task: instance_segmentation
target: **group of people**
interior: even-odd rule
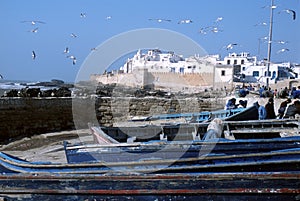
[[[276,116],[274,104],[274,99],[271,97],[265,105],[263,104],[259,104],[258,111],[258,116],[259,120],[270,119],[295,118],[296,113],[300,115],[300,100],[294,100],[294,102],[289,98],[288,98],[280,104],[280,105],[278,109],[278,113]],[[236,104],[236,98],[232,98],[228,100],[226,104],[225,109],[228,110],[234,109],[240,106],[246,108],[247,104],[247,100],[241,100],[240,99],[239,104]]]
[[[247,100],[240,100],[238,104],[236,104],[236,100],[235,98],[231,98],[226,104],[225,108],[226,110],[235,109],[239,107],[240,106],[244,108],[248,107],[247,106]]]
[[[274,119],[279,118],[277,119],[288,118],[295,118],[295,115],[298,114],[300,115],[300,101],[298,100],[296,100],[292,103],[291,99],[289,98],[282,102],[279,107],[278,110],[278,115],[275,114],[274,104],[274,100],[273,98],[269,98],[267,104],[263,105],[260,105],[258,109],[258,115],[260,120],[267,119]]]

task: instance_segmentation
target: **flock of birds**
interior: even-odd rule
[[[199,33],[200,34],[216,33],[224,31],[220,28],[220,23],[222,22],[223,18],[224,17],[217,17],[212,23],[211,25],[204,27],[200,28]],[[21,21],[21,23],[28,23],[32,25],[33,27],[32,29],[27,32],[36,33],[37,33],[39,29],[39,27],[35,27],[39,24],[42,25],[42,24],[46,24],[46,22],[37,20],[29,20],[25,21]],[[69,47],[65,47],[64,51],[63,49],[63,54],[65,54],[67,59],[71,60],[73,65],[75,65],[77,61],[76,56],[68,54],[70,53]],[[296,20],[296,12],[293,10],[289,9],[285,9],[280,11],[277,14],[286,13],[291,15],[293,20]],[[171,19],[155,18],[150,18],[147,20],[152,21],[159,23],[165,23],[163,22],[169,23],[173,21]],[[239,46],[239,44],[235,43],[231,43],[222,47],[221,49],[232,50],[235,46]],[[177,24],[189,24],[193,23],[193,19],[182,19],[178,21],[177,20]],[[287,48],[283,48],[277,51],[278,55],[280,53],[289,51],[289,49]],[[35,50],[32,50],[31,55],[34,61],[37,57]],[[265,22],[262,22],[255,25],[256,26],[266,26],[269,24]],[[289,42],[283,41],[270,41],[273,43],[285,44]],[[86,18],[88,14],[84,13],[80,13],[80,17],[82,18]],[[70,33],[70,37],[75,38],[79,37],[74,33]],[[109,20],[113,19],[112,18],[111,16],[108,16],[104,19]],[[264,37],[260,39],[266,41],[268,41],[268,37]],[[98,50],[95,48],[91,48],[91,52],[92,51]],[[276,6],[272,6],[272,9],[276,9],[278,7]],[[3,77],[0,73],[0,79],[3,79]]]
[[[75,56],[73,55],[69,55],[70,52],[69,47],[65,47],[64,51],[63,49],[63,54],[65,54],[67,58],[71,60],[73,65],[75,65],[77,60]],[[21,21],[21,23],[28,23],[32,25],[33,26],[37,26],[39,24],[46,24],[46,22],[37,20],[28,20],[26,21]],[[35,60],[37,58],[37,54],[36,54],[35,50],[32,50],[31,55],[33,60]],[[37,33],[39,29],[39,27],[34,27],[34,28],[28,31],[29,32],[33,33]],[[70,37],[75,38],[79,37],[76,35],[78,34],[72,33],[71,32]],[[80,13],[80,17],[83,18],[85,18],[87,16],[86,13]],[[113,18],[110,16],[108,16],[104,19],[109,20]],[[95,48],[91,48],[91,52],[92,51],[98,50]],[[0,75],[0,79],[3,79],[3,77],[4,76]]]

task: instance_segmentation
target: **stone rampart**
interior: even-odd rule
[[[90,96],[92,97],[64,98],[0,98],[0,145],[8,141],[43,133],[75,129],[87,128],[89,123],[106,126],[113,126],[115,122],[126,121],[135,116],[149,116],[155,114],[189,112],[197,112],[205,110],[213,110],[223,108],[225,100],[212,98],[208,99],[192,98],[166,98],[148,97],[144,98],[116,97],[100,97]]]

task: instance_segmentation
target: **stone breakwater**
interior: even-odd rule
[[[112,126],[117,122],[130,120],[134,116],[149,116],[155,114],[189,112],[197,112],[207,110],[223,109],[226,100],[222,98],[217,99],[213,98],[204,99],[198,98],[168,98],[146,97],[142,98],[130,97],[102,97],[90,96],[88,97],[79,97],[73,98],[69,97],[55,98],[0,98],[0,145],[9,141],[42,133],[76,129],[83,129],[88,128],[88,123],[105,126]]]

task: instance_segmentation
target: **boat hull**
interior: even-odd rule
[[[4,198],[9,198],[8,200],[24,198],[21,200],[109,200],[111,199],[122,200],[199,200],[203,199],[218,200],[297,200],[300,192],[300,172],[281,172],[275,173],[245,172],[239,173],[183,174],[158,174],[150,175],[146,174],[138,175],[53,175],[32,175],[28,174],[12,175],[0,175],[1,195]]]

